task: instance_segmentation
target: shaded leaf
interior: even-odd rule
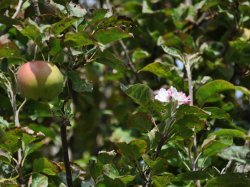
[[[241,173],[228,173],[223,175],[210,179],[206,185],[206,187],[231,187],[240,186],[245,187],[250,186],[250,180],[247,174]]]
[[[10,26],[13,25],[18,25],[22,22],[20,22],[16,19],[13,19],[9,17],[2,15],[0,15],[0,23],[6,25]]]
[[[210,116],[210,112],[206,112],[206,111],[200,108],[195,106],[185,105],[181,105],[177,110],[177,115],[178,117],[188,115],[195,115],[197,117],[202,118],[206,118]]]
[[[103,51],[105,52],[100,52],[97,56],[95,61],[102,64],[112,67],[114,69],[118,70],[118,71],[123,73],[127,70],[126,69],[123,63],[120,59],[110,52],[108,51]]]
[[[152,103],[152,99],[153,93],[152,91],[147,85],[143,84],[133,84],[135,85],[130,85],[129,87],[124,89],[123,91],[136,103],[147,108],[148,107],[150,107]]]
[[[131,127],[135,128],[141,131],[142,132],[149,132],[152,128],[153,126],[152,117],[146,113],[137,113],[132,115],[131,115],[128,120],[128,126]]]
[[[136,140],[134,140],[127,144],[128,143],[118,143],[117,146],[119,148],[119,152],[127,158],[131,160],[133,162],[137,160],[142,157],[142,155],[146,152],[147,146],[147,145],[146,141],[138,139]]]
[[[17,1],[15,0],[1,0],[0,3],[0,10],[8,7],[15,2]]]
[[[115,27],[111,28],[103,29],[101,29],[97,31],[94,35],[95,39],[99,42],[104,44],[108,44],[108,43],[112,42],[125,38],[131,37],[131,35],[127,32],[119,28]]]
[[[174,179],[174,175],[171,173],[163,173],[160,175],[155,175],[151,177],[152,180],[154,185],[157,187],[161,187],[166,186]]]
[[[74,91],[79,92],[92,92],[93,90],[93,84],[88,81],[85,79],[81,78],[79,74],[76,72],[71,71],[69,72],[68,73],[69,80],[70,78],[72,82],[72,87]]]
[[[215,173],[214,171],[189,171],[191,172],[182,173],[177,176],[178,180],[204,180],[212,178]]]

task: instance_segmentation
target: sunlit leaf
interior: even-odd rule
[[[69,41],[73,42],[74,45],[73,46],[77,47],[90,45],[95,43],[95,40],[87,33],[83,31],[81,31],[76,33],[70,32],[68,32],[65,37],[65,42]]]
[[[48,177],[44,175],[37,173],[39,174],[35,174],[32,176],[32,180],[31,187],[47,187],[48,185]]]
[[[174,48],[168,47],[164,45],[160,46],[162,47],[165,53],[169,54],[169,55],[174,57],[178,59],[183,62],[184,62],[183,56],[182,55],[180,51]]]

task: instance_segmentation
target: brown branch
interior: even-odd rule
[[[68,119],[63,119],[62,122],[60,129],[61,127],[61,133],[62,147],[64,163],[65,168],[66,172],[67,186],[69,187],[73,187],[72,176],[70,163],[69,158],[68,149],[67,132],[67,125],[68,127],[70,123]]]
[[[32,5],[34,7],[36,16],[35,20],[38,24],[40,21],[40,17],[41,13],[39,8],[38,1],[36,0],[30,0],[30,2]]]

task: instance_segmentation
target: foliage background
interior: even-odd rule
[[[1,61],[0,124],[0,184],[11,186],[20,186],[20,174],[18,165],[15,161],[18,149],[22,147],[25,158],[21,164],[23,183],[28,186],[65,186],[65,175],[63,167],[59,126],[63,108],[72,125],[68,130],[69,149],[73,170],[74,186],[195,186],[249,186],[249,146],[249,104],[250,74],[249,70],[250,38],[250,3],[246,0],[196,0],[192,1],[134,0],[93,1],[71,2],[64,0],[49,1],[45,0],[34,1],[1,0],[0,5],[0,57]],[[66,86],[59,99],[49,104],[30,100],[21,108],[19,116],[21,127],[16,127],[14,103],[19,107],[25,99],[16,92],[14,75],[20,64],[34,59],[51,61],[58,66],[66,77]],[[163,146],[157,159],[154,156],[162,134],[156,132],[155,122],[161,131],[166,119],[161,119],[167,112],[153,100],[153,90],[171,86],[188,93],[188,82],[185,67],[176,54],[182,55],[199,53],[199,58],[192,67],[192,72],[195,107],[180,107],[178,111],[179,118],[173,128],[174,134]],[[193,143],[194,136],[197,136],[197,147]],[[191,168],[196,159],[195,168]],[[173,53],[168,52],[170,46]],[[22,6],[18,9],[19,1]]]

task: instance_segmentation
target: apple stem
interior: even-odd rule
[[[62,147],[64,163],[65,168],[66,172],[67,186],[69,187],[73,187],[72,176],[70,164],[68,151],[68,147],[67,132],[67,127],[70,123],[68,119],[64,119],[62,120],[61,129],[61,133]]]

